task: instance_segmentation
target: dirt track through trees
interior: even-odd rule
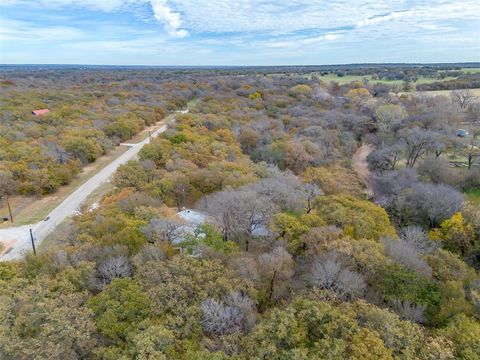
[[[366,194],[372,197],[373,193],[370,182],[371,177],[371,173],[368,167],[367,159],[368,155],[373,151],[372,146],[364,143],[356,150],[352,158],[352,167],[366,187]]]

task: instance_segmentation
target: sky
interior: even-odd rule
[[[7,0],[0,0],[0,64],[66,64],[200,66],[213,65],[301,65],[402,62],[461,62],[480,61],[480,0],[474,0],[256,0]]]

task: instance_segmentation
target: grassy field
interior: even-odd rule
[[[469,191],[468,189],[465,193],[470,201],[476,204],[480,205],[480,189],[470,189]]]
[[[462,71],[466,73],[472,74],[476,73],[480,73],[480,68],[463,68]]]
[[[355,81],[360,81],[367,80],[371,83],[382,83],[392,85],[402,85],[404,81],[400,80],[374,80],[371,75],[365,76],[350,75],[339,77],[334,74],[327,74],[329,75],[319,76],[322,81],[328,82],[335,81],[341,85],[349,83]],[[432,83],[440,80],[437,79],[422,77],[417,80],[417,81],[411,84],[423,84]],[[443,81],[456,79],[453,77],[445,77]]]
[[[413,91],[412,93],[417,95],[420,94],[427,94],[431,96],[445,96],[450,97],[452,90],[436,90],[432,91]],[[478,98],[480,98],[480,89],[469,89],[469,90],[472,94]]]
[[[393,85],[402,85],[404,81],[400,80],[373,80],[371,75],[365,76],[350,75],[339,77],[335,74],[330,74],[322,76],[319,76],[319,74],[313,73],[309,76],[317,75],[322,80],[326,82],[335,81],[341,85],[349,83],[355,81],[360,81],[367,80],[372,83],[381,83]],[[413,83],[414,85],[421,84],[425,84],[432,83],[438,81],[445,81],[457,79],[454,77],[447,77],[441,80],[437,79],[424,77],[420,77],[417,81]],[[469,74],[480,73],[480,68],[463,68],[462,71]]]

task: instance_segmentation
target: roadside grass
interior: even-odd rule
[[[41,250],[47,250],[56,248],[58,245],[67,243],[74,230],[74,221],[72,217],[67,217],[64,221],[57,226],[51,233],[46,236],[44,240],[40,243],[39,248]],[[88,196],[83,205],[83,211],[87,211],[92,208],[93,205],[100,202],[106,194],[113,190],[114,186],[109,182],[105,182],[107,183],[102,184],[98,189]]]
[[[175,114],[170,114],[164,118],[160,121],[155,124],[148,127],[147,127],[134,136],[130,139],[124,142],[124,143],[128,143],[135,144],[140,142],[146,139],[149,135],[149,131],[152,133],[169,121],[174,115]]]

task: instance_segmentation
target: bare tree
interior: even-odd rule
[[[99,287],[101,288],[106,285],[110,283],[114,278],[119,278],[130,277],[133,272],[132,266],[129,260],[126,256],[117,256],[108,259],[103,263],[97,266],[97,273],[99,278]]]
[[[435,150],[438,139],[438,134],[434,132],[416,127],[415,128],[406,130],[403,134],[402,139],[405,150],[406,156],[406,167],[414,167],[417,160],[429,152]]]
[[[161,249],[160,244],[148,244],[150,245],[143,246],[135,256],[134,255],[133,261],[135,265],[139,264],[143,264],[149,261],[162,261],[167,259],[167,255],[163,249]]]
[[[390,304],[397,314],[399,314],[400,318],[404,320],[407,320],[418,323],[425,323],[425,315],[426,305],[417,305],[407,300],[403,301],[396,299]]]
[[[245,333],[254,325],[256,311],[255,313],[254,302],[248,296],[235,292],[225,297],[223,302],[210,298],[203,301],[201,307],[203,316],[200,323],[204,332],[213,335],[226,335],[241,331]]]
[[[394,204],[395,211],[401,219],[401,222],[407,221],[421,225],[433,227],[437,227],[440,223],[462,209],[465,201],[465,196],[457,190],[449,186],[441,184],[416,183],[404,191],[395,199]]]
[[[475,98],[474,94],[469,90],[455,90],[451,92],[451,94],[452,102],[460,107],[462,110],[467,108],[472,102]]]
[[[235,307],[226,305],[214,299],[209,298],[202,302],[201,307],[203,317],[200,323],[204,332],[208,334],[219,335],[224,335],[234,333],[241,330],[242,313],[240,309]]]
[[[156,171],[156,166],[154,162],[152,160],[146,159],[148,160],[141,160],[139,161],[145,172],[147,176],[147,183],[149,183],[153,180],[155,169]]]
[[[463,156],[465,156],[467,160],[467,166],[468,170],[471,170],[472,166],[475,162],[475,161],[480,155],[480,141],[478,141],[475,137],[480,135],[480,130],[476,132],[478,133],[472,134],[471,138],[464,144],[464,147],[462,151]]]
[[[155,218],[150,220],[149,224],[142,226],[140,230],[146,236],[148,241],[152,243],[159,241],[166,241],[172,243],[178,235],[178,229],[184,224],[180,221],[175,219],[163,218]]]
[[[62,164],[66,162],[70,159],[70,155],[69,154],[65,149],[65,148],[61,146],[57,143],[52,141],[46,141],[44,145],[43,146],[43,151],[46,156],[50,157],[56,161],[57,163]]]
[[[270,302],[275,300],[276,296],[276,290],[279,284],[291,278],[293,274],[293,260],[290,254],[282,247],[276,247],[270,252],[262,254],[258,258],[258,265],[260,272],[267,283],[267,287],[268,301]]]
[[[334,292],[342,299],[347,300],[362,297],[366,289],[366,284],[362,276],[357,273],[344,268],[338,261],[332,258],[328,258],[326,259],[319,259],[314,262],[310,273],[309,280],[311,285]]]
[[[300,211],[305,210],[309,213],[314,198],[322,193],[321,189],[315,184],[305,184],[297,177],[289,171],[282,171],[271,165],[267,170],[268,176],[254,184],[247,185],[241,188],[254,190],[257,193],[266,197],[272,202],[285,211]]]
[[[467,119],[472,125],[476,126],[480,126],[480,102],[475,102],[470,105],[468,109],[467,115]]]
[[[427,232],[423,228],[419,226],[411,225],[401,229],[400,234],[401,239],[410,246],[414,248],[417,252],[423,254],[427,254],[431,253],[437,249],[441,244],[434,242],[430,240]]]
[[[406,242],[401,239],[395,240],[387,237],[382,239],[382,241],[385,247],[385,251],[388,256],[401,263],[407,267],[416,271],[422,274],[427,277],[431,277],[432,273],[432,270],[425,260],[421,259],[418,254],[415,248],[411,246]]]
[[[395,210],[395,203],[399,195],[414,184],[418,182],[418,175],[416,169],[412,169],[403,169],[396,171],[386,172],[373,177],[373,181],[372,183],[376,202],[388,210],[391,211]]]
[[[249,243],[249,237],[260,235],[265,235],[267,224],[275,211],[275,207],[269,199],[252,190],[244,188],[235,190],[226,190],[204,197],[198,207],[216,220],[217,225],[221,228],[224,241],[228,240],[234,235],[247,235],[246,240],[246,251],[248,251]]]
[[[399,146],[393,145],[395,146],[388,146],[374,150],[368,155],[367,160],[370,170],[381,172],[395,170],[401,152]]]
[[[237,291],[229,294],[225,297],[225,303],[230,306],[237,308],[241,310],[243,316],[242,323],[242,327],[244,334],[254,327],[257,313],[255,304],[253,300],[248,296]]]

